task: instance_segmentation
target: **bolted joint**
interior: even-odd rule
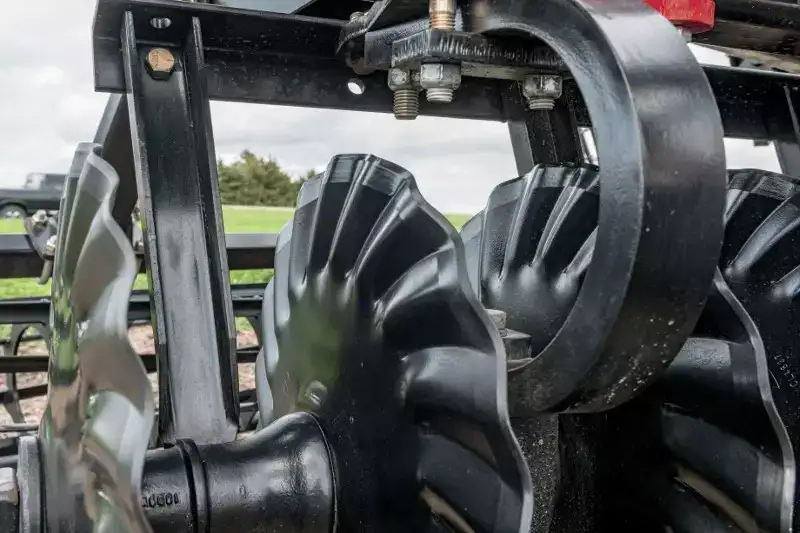
[[[460,86],[461,80],[461,66],[456,64],[426,63],[421,66],[420,73],[420,86],[426,90],[426,97],[429,102],[434,103],[449,103],[453,100],[454,91]]]
[[[555,75],[527,75],[522,82],[522,93],[527,103],[530,110],[552,110],[554,107],[554,101],[562,95],[562,80],[561,76]]]
[[[388,86],[393,92],[402,89],[408,89],[415,88],[415,76],[413,71],[407,69],[395,68],[391,68],[388,73]]]
[[[47,212],[43,210],[37,210],[31,217],[31,221],[34,227],[41,229],[47,225],[48,219]]]
[[[394,92],[393,107],[395,118],[399,120],[415,120],[419,113],[419,74],[411,70],[396,68],[391,68],[388,73],[388,86]]]
[[[145,63],[147,71],[153,79],[160,80],[165,80],[169,78],[175,67],[175,58],[173,54],[170,50],[163,48],[153,48],[147,53]]]

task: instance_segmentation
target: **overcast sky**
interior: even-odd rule
[[[223,103],[211,103],[217,155],[228,160],[246,148],[263,156],[272,155],[291,173],[300,174],[311,168],[322,169],[336,153],[368,152],[391,160],[410,170],[415,175],[424,195],[435,206],[444,212],[474,212],[481,208],[492,186],[516,175],[505,123],[482,123],[479,135],[476,122],[448,119],[420,118],[413,122],[398,122],[388,115]],[[28,2],[8,2],[0,19],[0,170],[0,187],[20,185],[28,172],[65,172],[77,142],[91,140],[108,96],[93,92],[90,30],[95,0],[37,0]],[[747,166],[779,170],[772,148],[753,148],[749,141],[728,141],[728,167],[733,168]],[[702,62],[724,62],[724,58],[703,49],[696,53]]]

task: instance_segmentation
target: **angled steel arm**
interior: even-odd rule
[[[136,170],[145,243],[145,256],[152,295],[153,324],[160,367],[160,389],[166,392],[161,401],[160,436],[167,443],[190,437],[198,443],[224,442],[235,439],[238,418],[237,383],[235,379],[235,341],[229,285],[209,106],[205,89],[204,64],[199,22],[193,19],[184,36],[183,46],[162,50],[175,61],[174,70],[165,76],[150,76],[145,57],[153,49],[137,45],[133,16],[127,13],[121,29]]]

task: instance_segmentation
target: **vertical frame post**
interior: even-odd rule
[[[564,94],[556,100],[554,109],[550,111],[538,110],[528,111],[516,86],[507,90],[504,101],[508,119],[507,123],[518,174],[523,175],[531,171],[536,164],[561,165],[565,163],[579,164],[584,161],[577,123],[572,106],[573,93],[568,87],[564,87]]]
[[[776,152],[782,172],[793,177],[800,178],[800,119],[798,115],[798,105],[800,105],[800,96],[789,87],[785,87],[784,90],[786,98],[787,111],[791,119],[795,137],[794,142],[789,142],[779,141],[775,142]]]
[[[151,296],[151,310],[159,367],[159,434],[165,443],[188,437],[199,444],[230,441],[235,438],[238,420],[238,387],[235,356],[236,345],[210,111],[206,88],[203,44],[199,20],[194,18],[181,48],[161,49],[162,59],[175,62],[171,72],[153,73],[153,61],[147,62],[151,48],[137,45],[133,16],[129,11],[125,16],[122,31],[123,53],[134,156]]]

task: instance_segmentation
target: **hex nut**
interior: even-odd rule
[[[413,88],[413,76],[410,70],[395,68],[391,68],[388,73],[388,86],[393,92],[401,89]]]
[[[31,217],[32,222],[35,224],[42,224],[46,222],[48,218],[46,211],[42,210],[37,210]]]
[[[19,502],[19,492],[15,469],[6,467],[4,468],[0,468],[0,502],[9,503],[17,506]]]
[[[452,64],[431,63],[421,64],[420,75],[420,84],[423,89],[456,89],[460,86],[461,80],[461,69],[460,65]]]
[[[162,80],[168,79],[174,69],[175,63],[175,58],[173,54],[170,50],[163,48],[152,48],[147,54],[145,64],[148,72],[153,79]]]
[[[522,93],[525,98],[545,98],[554,100],[560,97],[562,93],[562,80],[561,76],[555,75],[529,75],[524,78],[522,85]]]

